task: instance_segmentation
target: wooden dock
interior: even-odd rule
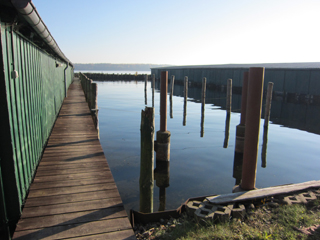
[[[69,88],[68,95],[63,104],[38,168],[23,210],[21,218],[17,225],[13,239],[67,239],[71,238],[82,239],[136,239],[109,167],[101,146],[79,81],[76,78]]]

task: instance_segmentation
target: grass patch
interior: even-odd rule
[[[289,206],[285,205],[274,208],[264,205],[254,210],[249,210],[244,221],[233,219],[230,222],[214,224],[211,222],[198,222],[193,218],[183,216],[182,219],[176,221],[176,224],[162,225],[154,230],[150,235],[145,237],[144,239],[179,239],[183,240],[192,239],[282,239],[320,239],[320,225],[320,205],[318,201],[308,205],[298,204]],[[309,228],[316,225],[316,227],[313,227],[313,232]]]

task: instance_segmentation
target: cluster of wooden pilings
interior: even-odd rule
[[[154,113],[154,107],[146,107],[141,113],[141,150],[140,173],[140,177],[139,181],[140,187],[140,211],[144,213],[149,213],[153,212],[153,198],[154,180],[156,180],[156,184],[159,189],[159,201],[160,199],[159,211],[164,211],[166,203],[166,189],[169,185],[170,171],[170,139],[171,133],[167,129],[167,100],[168,78],[168,73],[164,71],[161,75],[160,104],[160,130],[156,132],[157,141],[154,141],[155,126]],[[156,152],[156,168],[154,168],[154,152]],[[153,75],[153,106],[154,104],[154,82],[155,80]]]
[[[93,79],[96,81],[113,81],[117,80],[122,81],[143,81],[145,80],[145,76],[147,76],[147,80],[150,80],[151,76],[146,74],[119,74],[111,73],[113,74],[97,73],[84,73],[88,78]]]
[[[93,83],[93,81],[85,75],[81,73],[79,73],[79,75],[82,87],[84,92],[85,98],[88,104],[90,111],[91,109],[91,114],[93,119],[94,125],[98,132],[98,136],[99,134],[99,128],[98,117],[98,113],[97,94],[98,93],[97,84],[95,83]]]
[[[265,68],[250,68],[249,71],[243,74],[242,94],[241,115],[240,123],[236,129],[236,142],[234,162],[234,170],[233,175],[236,179],[236,185],[240,184],[241,189],[250,190],[255,188],[257,162],[257,158],[259,139],[260,122],[262,105],[264,77]],[[266,153],[268,126],[270,115],[271,104],[273,88],[273,84],[271,81],[268,85],[265,110],[264,139],[262,150],[262,167],[266,167]],[[228,148],[230,121],[230,116],[232,108],[232,79],[227,79],[225,92],[226,90],[226,121],[225,138],[223,147]],[[201,137],[203,137],[203,133],[206,86],[206,78],[203,78],[202,82],[201,113]],[[183,125],[186,126],[188,87],[189,85],[187,76],[185,76],[184,83],[184,94]],[[167,91],[167,86],[162,86],[163,83],[161,79],[161,88],[164,88],[164,95],[160,100],[160,116],[163,111],[166,111],[166,105],[163,105],[161,99],[166,99]],[[175,77],[171,76],[170,103],[170,117],[172,117],[172,97]],[[166,131],[166,128],[162,127],[160,121],[160,133]],[[161,73],[161,78],[167,78],[167,72]],[[157,138],[162,139],[160,134],[157,133]],[[154,74],[151,79],[155,79]]]

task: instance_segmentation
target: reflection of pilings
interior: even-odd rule
[[[171,82],[170,97],[170,118],[173,118],[173,111],[172,107],[173,103],[172,98],[173,98],[174,84],[175,77],[173,74],[171,77]]]
[[[187,105],[188,89],[188,78],[189,77],[185,76],[184,83],[184,102],[183,117],[183,126],[186,126],[186,121],[187,109]]]
[[[232,104],[232,79],[228,79],[227,82],[227,92],[226,107],[227,112],[229,113],[231,112]]]
[[[153,74],[152,77],[152,107],[154,107],[154,102],[155,88],[155,74]]]
[[[206,90],[206,78],[204,77],[202,81],[202,85],[201,100],[201,129],[200,136],[203,137],[204,135],[204,124],[205,110],[205,106]]]
[[[142,109],[141,116],[141,150],[140,173],[140,177],[139,181],[140,189],[140,211],[145,213],[149,213],[153,212],[153,194],[154,172],[154,125],[155,127],[154,118],[154,108],[150,108],[146,107],[144,112]]]
[[[166,202],[166,188],[169,187],[170,171],[170,162],[164,161],[156,161],[156,168],[154,172],[155,176],[156,186],[159,187],[159,201],[160,199],[159,211],[163,211],[165,210]]]
[[[261,156],[262,161],[261,166],[264,168],[266,168],[267,161],[266,158],[267,150],[268,134],[268,125],[266,126],[264,126],[263,139],[262,151]]]
[[[271,103],[272,99],[272,95],[273,87],[274,83],[273,82],[269,82],[268,85],[266,101],[265,110],[265,115],[264,119],[265,117],[264,125],[265,127],[268,126],[270,117]]]
[[[225,131],[225,137],[223,147],[226,148],[228,147],[229,136],[230,122],[230,112],[227,112],[226,116]]]
[[[145,105],[147,105],[147,83],[148,75],[145,75],[145,86],[144,90],[145,94]]]
[[[246,116],[247,96],[248,80],[249,76],[249,72],[244,72],[243,77],[242,91],[241,104],[241,113],[240,124],[236,126],[236,137],[235,150],[234,161],[233,172],[233,176],[236,180],[236,185],[240,184],[240,182],[242,177],[242,173],[243,153],[244,148],[245,126]]]
[[[245,139],[243,159],[242,177],[241,188],[245,190],[251,190],[255,188],[256,175],[257,159],[258,148],[261,111],[263,91],[264,74],[265,70],[264,68],[254,67],[249,69],[249,82],[248,86],[247,109],[246,120]]]

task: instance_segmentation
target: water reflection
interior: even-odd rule
[[[154,173],[156,184],[156,186],[159,187],[159,207],[158,211],[164,211],[166,208],[166,188],[170,186],[169,184],[170,178],[170,162],[168,161],[156,161],[156,170],[155,168]]]
[[[227,112],[226,115],[225,130],[225,136],[224,141],[223,148],[228,148],[229,135],[230,129],[230,112]]]
[[[265,127],[264,125],[263,138],[263,142],[262,147],[261,158],[262,164],[261,162],[261,167],[266,168],[267,162],[266,156],[267,154],[267,150],[268,134],[268,125],[266,125]]]
[[[320,106],[315,102],[310,102],[304,103],[295,101],[290,98],[285,98],[277,96],[272,97],[272,109],[270,115],[270,121],[275,124],[284,125],[282,126],[287,127],[294,128],[318,134],[320,134],[320,121],[317,120],[320,118]],[[226,109],[226,94],[225,89],[219,90],[212,89],[207,87],[206,94],[206,105],[211,104],[216,107],[220,106],[222,109]],[[201,102],[201,86],[191,86],[188,92],[188,101],[195,102]],[[232,98],[232,112],[240,112],[241,106],[241,95],[239,92],[235,91]],[[175,86],[173,94],[176,96],[184,97],[184,83],[176,81]],[[264,116],[265,108],[262,108],[262,116]],[[159,87],[156,82],[156,88],[160,88]]]

